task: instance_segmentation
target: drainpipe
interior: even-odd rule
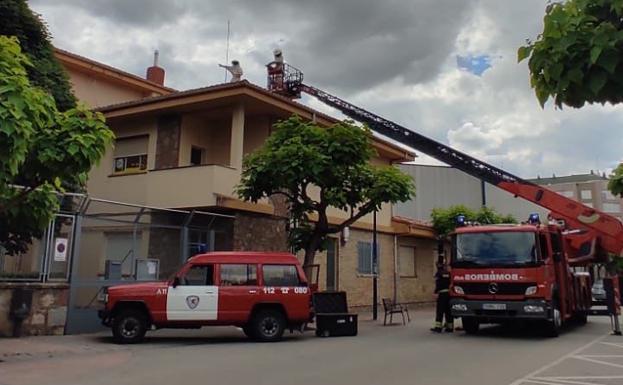
[[[397,240],[398,236],[394,233],[394,278],[393,299],[394,303],[398,303],[398,287],[399,283],[398,268],[398,244]]]

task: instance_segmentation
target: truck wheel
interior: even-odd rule
[[[251,325],[250,330],[256,339],[262,342],[270,342],[279,341],[282,337],[286,326],[286,322],[282,312],[275,310],[267,310],[259,310],[254,316]]]
[[[477,334],[479,330],[479,322],[476,318],[470,317],[462,317],[462,322],[463,328],[467,334]]]
[[[545,327],[545,332],[548,337],[558,337],[562,326],[562,316],[559,305],[557,300],[554,300],[553,303],[552,315],[552,319],[547,321]]]
[[[143,311],[132,309],[128,309],[126,310],[122,310],[119,314],[114,317],[112,328],[113,337],[115,342],[122,344],[131,344],[141,342],[147,330],[147,319]]]

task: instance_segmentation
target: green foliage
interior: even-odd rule
[[[460,215],[464,215],[467,221],[483,224],[516,223],[518,221],[511,215],[501,215],[491,208],[484,206],[477,210],[473,210],[463,205],[457,205],[446,208],[434,208],[431,213],[434,229],[440,237],[445,237],[456,229],[456,218]]]
[[[28,76],[32,84],[43,89],[52,94],[58,109],[63,111],[76,107],[76,100],[73,94],[65,71],[55,59],[53,46],[50,42],[51,38],[46,26],[41,17],[30,10],[25,0],[1,0],[0,5],[0,35],[11,36],[16,36],[20,42],[22,50],[33,65],[27,67]]]
[[[608,188],[613,195],[623,197],[623,163],[616,167],[612,172],[609,177]]]
[[[577,108],[581,107],[586,103],[620,103],[623,98],[623,0],[569,0],[564,2],[550,3],[546,9],[543,32],[539,35],[536,41],[529,41],[518,50],[518,62],[529,58],[528,64],[531,74],[530,82],[542,107],[551,96],[558,108],[564,104]]]
[[[56,193],[63,191],[62,185],[83,185],[88,171],[103,155],[107,146],[112,143],[113,133],[105,126],[103,114],[92,112],[82,106],[62,112],[58,110],[52,96],[43,90],[31,84],[27,71],[33,64],[22,52],[17,39],[0,36],[0,245],[12,254],[24,251],[33,236],[39,236],[60,204]]]
[[[381,203],[407,201],[415,191],[412,179],[393,167],[379,167],[370,165],[370,159],[375,153],[371,143],[370,130],[361,128],[348,121],[339,123],[327,128],[323,128],[294,116],[275,125],[275,130],[261,149],[245,157],[241,181],[237,189],[238,195],[243,199],[254,202],[277,193],[285,196],[290,208],[291,215],[298,226],[290,231],[290,242],[293,247],[306,250],[306,263],[312,263],[315,251],[322,249],[328,234],[339,232],[366,214],[381,209]],[[329,225],[326,211],[330,206],[348,212],[350,217],[338,225]],[[318,215],[314,224],[309,218],[312,214]],[[316,192],[317,198],[311,192]]]

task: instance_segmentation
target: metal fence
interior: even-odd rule
[[[78,194],[70,194],[62,198],[61,210],[54,218],[40,239],[35,239],[27,252],[19,255],[12,256],[0,253],[0,281],[33,282],[69,282],[70,286],[66,330],[68,334],[93,331],[101,327],[97,318],[98,299],[104,287],[116,284],[140,281],[164,279],[172,275],[190,256],[202,252],[218,250],[231,250],[233,245],[233,216],[198,210],[181,210],[158,208],[94,198]]]

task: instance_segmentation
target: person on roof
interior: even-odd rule
[[[229,71],[232,76],[230,82],[236,82],[240,81],[243,74],[243,71],[239,63],[239,61],[233,59],[230,66],[219,64],[220,68],[224,68],[228,71]]]

